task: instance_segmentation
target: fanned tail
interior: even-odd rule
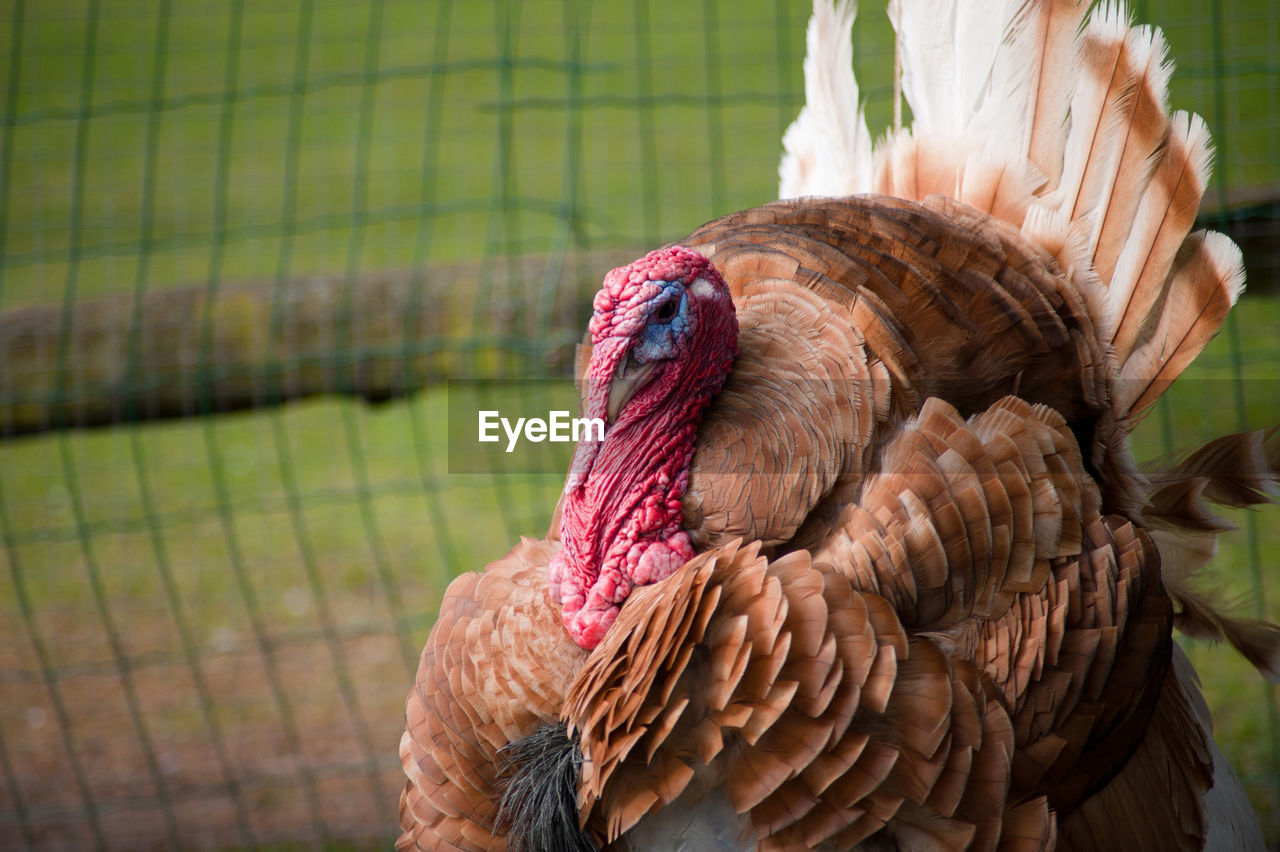
[[[1172,68],[1160,30],[1131,26],[1124,4],[1105,2],[1086,17],[1088,3],[1072,0],[990,3],[895,0],[890,10],[902,47],[904,92],[917,118],[911,130],[891,138],[876,151],[876,189],[921,200],[931,193],[949,194],[1013,225],[1054,257],[1084,298],[1101,337],[1115,359],[1110,410],[1121,439],[1166,390],[1218,330],[1244,286],[1240,250],[1223,234],[1191,230],[1211,172],[1212,144],[1206,124],[1196,115],[1168,110],[1167,87]],[[1177,625],[1188,635],[1227,640],[1272,681],[1280,675],[1280,629],[1261,621],[1237,617],[1206,584],[1204,574],[1224,526],[1204,500],[1239,505],[1261,502],[1274,484],[1274,467],[1267,464],[1260,435],[1223,438],[1154,479],[1146,516],[1161,554],[1162,577],[1179,610]],[[1113,443],[1117,467],[1105,466],[1103,475],[1116,488],[1138,487],[1139,479],[1128,476],[1122,445]],[[972,37],[976,19],[999,20],[1005,38],[995,41]],[[960,65],[963,54],[977,71],[947,87],[944,70]],[[946,114],[948,102],[966,105],[969,113]],[[946,36],[935,31],[938,20],[954,24]]]
[[[1244,286],[1240,250],[1220,233],[1190,232],[1209,178],[1213,150],[1207,127],[1198,116],[1168,110],[1167,87],[1172,68],[1163,34],[1152,27],[1130,27],[1125,5],[1105,2],[1085,20],[1088,4],[1074,0],[985,4],[937,0],[919,3],[896,0],[889,8],[902,45],[904,91],[917,117],[911,131],[892,138],[876,151],[876,189],[921,200],[931,193],[949,194],[1022,228],[1023,233],[1054,255],[1084,296],[1118,363],[1112,411],[1120,424],[1132,423],[1148,409],[1214,334]],[[1004,38],[982,36],[980,28],[998,20]]]
[[[1223,234],[1191,229],[1210,176],[1213,149],[1206,123],[1196,115],[1169,110],[1167,90],[1172,68],[1164,36],[1156,27],[1132,27],[1124,3],[1074,0],[891,0],[888,13],[897,34],[902,90],[913,114],[912,125],[879,139],[872,153],[871,184],[783,180],[784,195],[873,192],[919,201],[938,195],[954,198],[1007,223],[1052,256],[1081,295],[1111,360],[1110,419],[1115,425],[1100,474],[1121,506],[1142,507],[1162,554],[1164,580],[1182,609],[1177,622],[1188,634],[1228,639],[1270,678],[1280,676],[1280,629],[1228,614],[1197,578],[1216,548],[1216,536],[1226,526],[1204,502],[1259,503],[1271,492],[1280,463],[1280,438],[1229,436],[1152,479],[1150,494],[1130,466],[1124,438],[1215,334],[1245,286],[1241,251]],[[866,132],[861,111],[846,107],[841,125],[833,92],[858,92],[847,50],[852,22],[846,6],[834,15],[827,0],[816,0],[805,70],[809,105],[788,134],[788,155],[806,127],[805,144],[820,150],[814,114],[842,129],[833,139]]]
[[[1053,256],[1084,296],[1096,326],[1114,354],[1117,372],[1112,402],[1114,419],[1126,429],[1140,418],[1212,337],[1244,286],[1240,250],[1224,235],[1190,231],[1211,172],[1212,145],[1206,125],[1198,116],[1168,110],[1167,86],[1172,69],[1163,34],[1153,27],[1131,27],[1125,5],[1107,1],[1091,13],[1085,0],[892,0],[888,10],[899,39],[902,90],[913,112],[912,127],[884,137],[874,148],[870,182],[820,177],[833,171],[819,163],[848,162],[847,173],[861,172],[866,146],[847,142],[867,138],[849,54],[851,7],[816,0],[805,67],[808,104],[786,136],[782,197],[806,194],[836,195],[868,191],[920,201],[931,195],[950,196],[1011,224]]]

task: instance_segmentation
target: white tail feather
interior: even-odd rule
[[[1004,46],[997,56],[993,71],[997,96],[991,99],[988,134],[1002,126],[1008,129],[1003,134],[1011,156],[1027,159],[1043,177],[1043,190],[1054,189],[1060,180],[1069,109],[1080,65],[1080,44],[1076,37],[1082,27],[1088,4],[1079,0],[1054,0],[1042,3],[1025,3],[1011,22]]]
[[[1194,220],[1200,198],[1207,183],[1211,159],[1211,145],[1207,127],[1198,116],[1179,111],[1173,116],[1164,153],[1130,223],[1129,232],[1115,264],[1109,287],[1109,310],[1112,316],[1122,318],[1112,342],[1122,363],[1131,351],[1143,320],[1159,297],[1181,243],[1186,237]]]
[[[1115,77],[1124,43],[1125,25],[1120,8],[1109,2],[1098,8],[1078,40],[1080,55],[1070,103],[1070,119],[1064,141],[1062,175],[1059,184],[1057,202],[1074,223],[1087,216],[1085,196],[1091,184],[1089,178],[1103,171],[1116,157],[1118,124],[1122,117],[1117,107],[1124,93],[1124,80]]]
[[[809,195],[841,195],[868,192],[871,187],[872,143],[860,102],[859,88],[852,71],[852,49],[850,35],[856,12],[855,3],[842,0],[834,8],[825,1],[816,4],[807,31],[807,54],[804,64],[806,105],[783,137],[784,155],[780,164],[780,198],[788,198]]]
[[[980,8],[968,0],[891,0],[887,11],[898,35],[902,66],[902,90],[912,108],[915,129],[922,134],[962,135],[966,133],[990,94],[991,72],[1003,34],[1018,5],[1014,0],[998,4],[1001,8]]]
[[[1183,241],[1165,287],[1163,303],[1154,308],[1143,338],[1121,365],[1115,393],[1115,408],[1136,417],[1154,404],[1188,364],[1196,357],[1219,327],[1243,290],[1244,282],[1243,260],[1239,249],[1226,235],[1201,230]]]
[[[1088,243],[1097,269],[1104,280],[1110,280],[1119,245],[1124,243],[1129,224],[1157,165],[1160,161],[1168,133],[1167,107],[1164,96],[1172,68],[1167,61],[1167,45],[1159,31],[1144,27],[1132,30],[1125,36],[1121,57],[1122,67],[1116,70],[1124,76],[1126,91],[1121,101],[1113,106],[1114,114],[1109,118],[1115,125],[1116,147],[1108,171],[1099,175],[1091,208],[1098,212],[1093,218]]]
[[[1167,87],[1172,68],[1162,33],[1151,27],[1131,28],[1125,5],[1106,1],[1085,20],[1089,3],[1076,0],[891,0],[888,13],[898,35],[902,89],[915,117],[910,129],[887,135],[874,149],[845,140],[866,140],[865,119],[846,94],[858,92],[847,50],[853,17],[846,5],[832,10],[827,0],[816,0],[805,70],[809,103],[787,135],[782,194],[839,194],[872,190],[918,201],[940,192],[1020,227],[1023,235],[1050,251],[1085,299],[1103,342],[1112,346],[1117,368],[1113,412],[1123,422],[1140,416],[1212,336],[1244,285],[1239,251],[1221,235],[1189,233],[1209,177],[1212,149],[1205,122],[1185,113],[1168,114]],[[869,181],[797,180],[793,176],[803,149],[805,162],[849,162],[854,149],[857,175],[871,161]],[[825,161],[817,151],[824,145],[835,148]],[[818,139],[830,122],[839,130]]]

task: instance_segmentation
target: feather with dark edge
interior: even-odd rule
[[[1210,720],[1173,630],[1228,640],[1269,677],[1280,673],[1280,628],[1232,615],[1205,583],[1222,522],[1209,504],[1253,505],[1275,494],[1280,431],[1226,437],[1156,470],[1140,471],[1130,457],[1129,432],[1221,324],[1243,286],[1239,251],[1222,235],[1189,231],[1208,177],[1212,146],[1203,120],[1167,109],[1168,49],[1157,29],[1130,27],[1123,5],[1066,0],[891,0],[913,123],[871,146],[848,56],[851,4],[816,0],[808,37],[805,111],[785,136],[779,201],[723,217],[605,277],[576,367],[585,413],[608,421],[605,437],[578,445],[548,539],[522,542],[505,557],[449,586],[406,708],[401,849],[1107,849],[1260,848],[1261,834],[1236,779],[1212,741]]]

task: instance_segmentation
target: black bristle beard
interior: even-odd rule
[[[500,783],[503,788],[498,820],[507,833],[507,847],[510,852],[599,852],[600,847],[590,833],[578,825],[577,792],[582,756],[576,736],[570,737],[564,724],[557,722],[541,726],[529,735],[500,749]]]

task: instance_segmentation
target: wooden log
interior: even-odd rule
[[[570,374],[574,347],[585,329],[593,293],[607,270],[636,256],[630,251],[609,250],[564,255],[500,259],[487,266],[471,264],[365,274],[352,281],[336,276],[184,287],[79,304],[24,307],[0,313],[0,436],[262,407],[321,393],[353,394],[376,403],[451,379]]]

